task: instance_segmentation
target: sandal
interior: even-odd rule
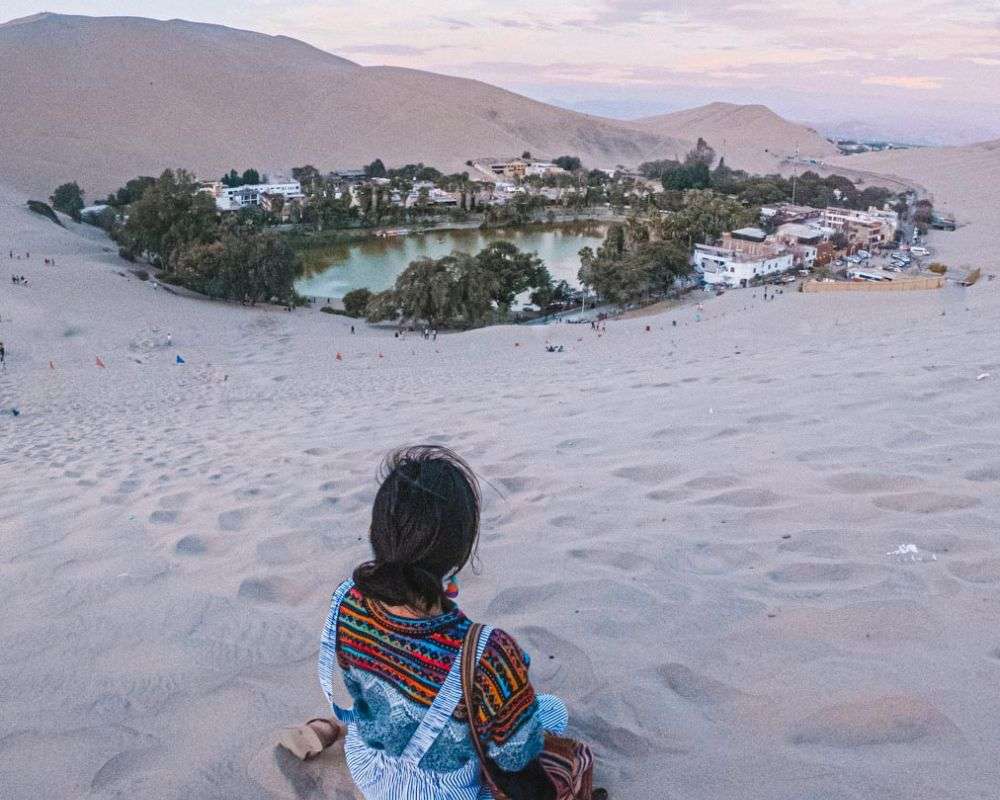
[[[299,759],[305,761],[318,755],[341,738],[343,729],[337,720],[330,718],[312,718],[302,725],[283,729],[279,735],[277,745],[285,749]],[[323,723],[333,731],[332,739],[329,734],[322,736],[313,728],[313,723]]]

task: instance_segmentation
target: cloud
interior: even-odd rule
[[[970,57],[966,61],[981,66],[1000,66],[1000,57]]]
[[[358,53],[366,53],[401,56],[414,55],[421,55],[445,48],[449,45],[444,45],[428,47],[417,47],[403,44],[383,43],[361,45],[345,46],[338,49],[343,52]]]
[[[435,20],[444,24],[453,30],[462,29],[469,29],[475,27],[472,23],[465,20],[452,17],[446,17],[438,16],[433,18]]]
[[[925,76],[898,76],[886,75],[884,76],[872,76],[862,79],[863,84],[913,90],[933,90],[941,88],[943,84],[943,79]]]

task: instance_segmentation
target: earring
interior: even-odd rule
[[[445,587],[445,595],[450,599],[455,599],[459,593],[459,587],[457,577],[458,576],[453,574],[448,580]]]

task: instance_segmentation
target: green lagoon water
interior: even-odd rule
[[[424,257],[438,258],[455,251],[474,254],[495,240],[508,240],[524,251],[536,253],[544,262],[555,280],[565,280],[576,287],[579,267],[579,249],[588,246],[595,248],[601,244],[607,228],[605,223],[581,223],[538,225],[498,230],[467,229],[432,231],[388,238],[370,238],[333,244],[306,252],[304,256],[309,274],[297,282],[296,287],[301,294],[323,298],[339,299],[352,289],[367,288],[374,292],[393,287],[397,276],[414,260]]]

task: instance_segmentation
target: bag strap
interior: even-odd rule
[[[474,686],[476,667],[483,654],[477,644],[482,644],[484,649],[486,644],[480,640],[485,626],[474,622],[467,631],[462,649],[461,679],[462,693],[470,730],[470,736],[480,762],[482,775],[495,800],[506,800],[506,796],[495,783],[488,767],[489,760],[476,725],[476,710]],[[487,629],[487,641],[492,631]]]

